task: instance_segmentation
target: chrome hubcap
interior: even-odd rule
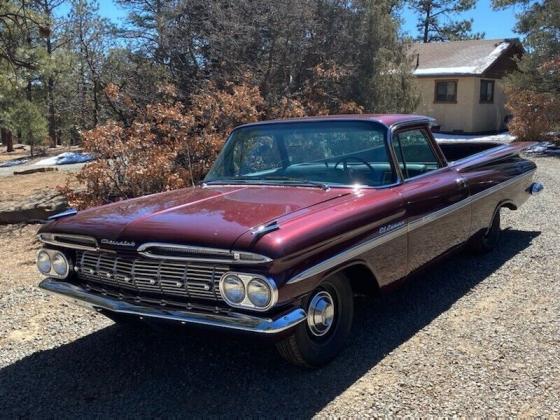
[[[319,291],[312,299],[309,305],[307,319],[308,326],[313,335],[318,336],[323,336],[329,331],[332,326],[334,318],[334,303],[330,294],[325,291]]]

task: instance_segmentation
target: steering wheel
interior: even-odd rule
[[[373,174],[375,172],[374,168],[370,165],[370,163],[363,159],[358,157],[353,156],[349,156],[342,159],[335,164],[334,169],[336,169],[340,163],[341,164],[342,164],[345,172],[348,172],[348,164],[347,166],[348,161],[352,160],[365,164]]]

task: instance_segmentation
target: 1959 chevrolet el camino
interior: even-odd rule
[[[79,212],[67,211],[41,227],[38,235],[44,246],[37,255],[38,270],[46,277],[39,286],[118,321],[153,319],[275,336],[280,354],[295,364],[318,367],[336,357],[351,333],[354,294],[379,291],[427,265],[430,261],[464,244],[479,252],[492,250],[500,234],[500,209],[516,209],[543,186],[533,181],[536,165],[519,154],[528,145],[461,142],[435,143],[428,118],[414,115],[347,115],[254,123],[238,127],[231,134],[210,172],[199,186],[119,202]]]

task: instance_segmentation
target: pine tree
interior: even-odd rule
[[[418,16],[418,21],[417,26],[419,33],[418,40],[427,43],[434,41],[450,41],[470,39],[479,39],[484,37],[484,33],[472,33],[472,19],[454,19],[454,16],[472,9],[476,6],[476,0],[409,0],[408,4],[415,12]]]
[[[511,74],[506,81],[509,97],[509,105],[514,117],[509,129],[524,140],[541,140],[560,127],[560,2],[556,0],[493,0],[494,8],[502,8],[512,6],[521,6],[521,11],[518,15],[516,31],[524,36],[524,44],[526,48],[526,52],[518,63],[518,71]],[[556,136],[557,141],[560,136]]]

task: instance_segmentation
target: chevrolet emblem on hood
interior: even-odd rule
[[[135,247],[136,243],[135,242],[127,241],[118,241],[107,239],[101,239],[100,243],[106,245],[124,247]]]

